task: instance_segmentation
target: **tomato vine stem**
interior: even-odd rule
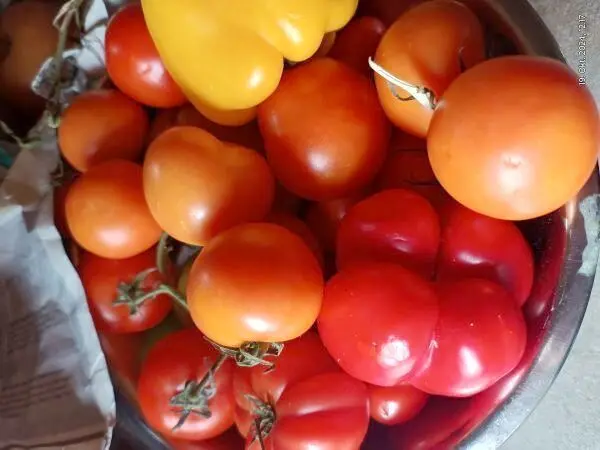
[[[158,270],[161,275],[166,276],[167,274],[167,263],[168,261],[170,248],[169,247],[168,241],[170,237],[167,233],[163,232],[157,245],[156,254],[156,266]]]
[[[268,403],[251,394],[248,394],[244,397],[253,404],[253,408],[251,412],[254,417],[254,424],[255,428],[253,434],[251,443],[258,439],[261,449],[261,450],[265,450],[264,440],[269,436],[274,426],[276,419],[276,413],[274,407]]]
[[[415,100],[423,106],[433,110],[436,106],[436,100],[434,92],[426,87],[412,84],[400,79],[375,62],[372,58],[368,58],[368,63],[371,69],[378,75],[388,82],[388,84],[392,93],[398,100],[405,101],[410,101]],[[396,88],[402,89],[408,93],[409,97],[402,97],[397,93]]]

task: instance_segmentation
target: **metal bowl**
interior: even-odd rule
[[[389,428],[373,425],[363,448],[373,450],[448,449],[452,448],[471,449],[480,448],[491,449],[500,447],[525,420],[547,392],[565,362],[583,319],[591,292],[598,260],[600,232],[600,178],[596,169],[583,189],[560,210],[546,217],[521,224],[523,230],[535,250],[537,269],[533,292],[524,309],[529,328],[528,345],[524,358],[516,369],[489,390],[469,399],[433,398],[417,418],[405,425]],[[559,48],[551,33],[527,0],[463,0],[477,12],[491,29],[508,37],[519,53],[541,55],[564,60]],[[158,449],[167,448],[158,436],[151,432],[125,398],[117,392],[118,402],[118,418],[113,448],[121,448],[124,442],[134,449]],[[407,0],[389,0],[384,9],[400,14],[402,8],[394,8]]]

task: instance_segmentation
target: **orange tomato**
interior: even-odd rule
[[[461,72],[461,62],[468,68],[484,60],[484,35],[482,27],[474,13],[461,3],[453,0],[432,0],[414,7],[399,18],[388,30],[383,37],[375,55],[375,61],[394,76],[406,82],[430,89],[438,99],[451,83]],[[400,88],[391,89],[391,85],[377,74],[375,79],[381,105],[392,123],[409,133],[422,137],[426,136],[433,113],[432,109],[422,105],[415,100],[403,101],[393,94],[406,98],[410,96],[407,92]]]
[[[191,127],[175,127],[161,134],[149,147],[144,161],[144,192],[152,215],[165,231],[174,238],[187,244],[203,246],[218,233],[240,223],[262,220],[270,210],[274,194],[274,179],[264,158],[256,152],[238,145],[221,141],[202,129]]]
[[[132,162],[121,160],[113,160],[97,165],[76,179],[67,195],[65,205],[67,223],[73,237],[81,247],[96,255],[111,259],[121,259],[131,257],[151,248],[160,239],[161,229],[152,217],[144,199],[142,175],[142,167]]]
[[[311,328],[320,310],[323,292],[323,275],[316,257],[300,237],[279,225],[264,223],[254,223],[237,226],[220,234],[205,247],[193,264],[187,284],[187,299],[191,316],[197,326],[207,337],[224,346],[237,347],[246,341],[281,342],[296,338]]]
[[[579,85],[577,75],[561,62],[546,58],[529,56],[510,56],[490,60],[466,72],[451,85],[436,109],[428,138],[428,153],[435,175],[449,194],[466,207],[488,216],[509,220],[523,220],[541,216],[562,206],[584,185],[595,167],[600,146],[600,119],[593,96],[585,86]]]
[[[220,125],[210,120],[204,116],[195,108],[191,104],[187,104],[179,108],[159,111],[151,125],[150,134],[150,143],[163,132],[175,126],[192,126],[201,128],[214,136],[219,140],[229,142],[262,152],[264,151],[264,146],[257,122],[253,121],[241,126],[228,126]]]
[[[382,21],[374,17],[360,17],[353,20],[337,34],[335,42],[329,54],[330,57],[344,63],[367,76],[371,76],[372,72],[368,64],[368,58],[373,56],[385,31],[386,28]]]
[[[78,96],[66,110],[62,117],[58,131],[58,144],[64,158],[76,169],[81,172],[85,172],[92,166],[108,160],[116,159],[137,160],[142,154],[149,125],[148,117],[142,106],[118,91],[106,89],[86,92]]]

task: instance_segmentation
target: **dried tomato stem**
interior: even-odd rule
[[[378,75],[387,81],[394,96],[401,101],[409,101],[414,100],[429,109],[435,109],[436,105],[436,101],[434,93],[429,88],[412,84],[398,78],[378,64],[372,59],[372,58],[368,58],[368,63],[371,69]],[[400,88],[407,92],[410,95],[407,97],[402,97],[396,93],[395,88]]]
[[[265,446],[263,437],[263,433],[261,429],[261,419],[257,416],[254,421],[254,423],[256,430],[256,434],[261,450],[265,450]]]
[[[167,274],[167,263],[169,256],[169,248],[168,244],[169,236],[167,233],[163,232],[158,243],[156,253],[156,266],[158,270],[161,275],[166,276]]]

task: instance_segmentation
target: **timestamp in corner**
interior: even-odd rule
[[[584,14],[578,14],[578,35],[577,58],[577,70],[579,77],[579,85],[586,85],[587,65],[587,56],[588,28],[587,16]]]

